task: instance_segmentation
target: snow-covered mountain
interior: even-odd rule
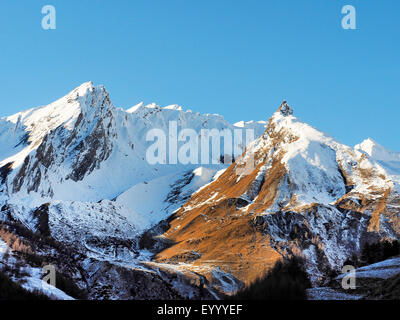
[[[361,143],[355,146],[355,149],[364,152],[372,158],[376,160],[392,162],[393,161],[400,161],[400,152],[397,152],[391,151],[387,149],[370,138],[368,138]]]
[[[194,266],[207,265],[209,269],[208,278],[213,278],[211,269],[218,268],[234,276],[238,283],[249,283],[263,273],[282,256],[300,255],[306,258],[308,270],[314,283],[323,282],[329,270],[340,270],[345,260],[353,254],[359,254],[364,243],[381,239],[400,239],[400,220],[399,171],[396,163],[397,155],[375,144],[371,148],[368,140],[354,149],[338,142],[333,138],[302,122],[293,115],[293,110],[284,102],[270,120],[265,134],[251,144],[241,158],[229,167],[219,178],[196,193],[175,214],[169,228],[162,236],[175,244],[157,254],[156,261],[176,261]]]
[[[136,266],[133,257],[137,256],[135,240],[145,230],[166,219],[197,190],[214,179],[214,175],[230,165],[219,162],[224,150],[224,140],[220,146],[220,152],[215,159],[210,156],[209,164],[156,163],[150,165],[145,153],[154,141],[147,141],[146,136],[150,130],[159,129],[168,135],[171,122],[175,122],[177,134],[188,128],[200,133],[202,129],[239,130],[253,129],[255,138],[265,131],[265,122],[251,122],[234,125],[228,123],[222,116],[209,114],[202,115],[175,105],[162,108],[155,104],[145,105],[141,103],[126,110],[114,107],[104,86],[94,86],[92,82],[87,82],[60,99],[46,106],[34,108],[0,119],[0,220],[18,220],[30,230],[36,231],[40,229],[37,212],[44,212],[50,235],[56,240],[90,252],[91,258],[108,260],[116,258]],[[234,141],[233,149],[244,148],[243,140]],[[176,142],[177,150],[185,143],[183,139]],[[128,240],[134,242],[126,247],[119,243]],[[170,159],[169,144],[165,156]]]
[[[200,131],[200,129],[236,129],[219,115],[202,115],[174,106],[160,107],[154,104],[146,106],[142,103],[125,111],[114,107],[106,90],[101,86],[96,87],[88,81],[61,99],[49,105],[29,110],[0,120],[0,165],[3,179],[1,197],[6,203],[34,208],[44,203],[57,201],[94,202],[131,197],[128,217],[133,222],[143,227],[150,226],[143,222],[150,211],[149,200],[141,204],[142,196],[136,197],[146,191],[149,182],[156,179],[157,191],[161,192],[160,197],[168,194],[174,181],[178,181],[189,172],[193,172],[196,178],[193,182],[193,188],[198,188],[212,180],[213,174],[225,165],[211,165],[206,168],[196,170],[200,165],[164,164],[151,165],[146,159],[146,151],[152,142],[146,141],[146,134],[150,129],[157,128],[168,133],[169,121],[177,121],[177,131],[188,128]],[[252,122],[251,126],[259,136],[264,130],[265,124]],[[157,197],[156,190],[152,189],[153,196]],[[147,208],[140,212],[135,211],[139,208]],[[188,185],[192,179],[187,179]],[[156,207],[158,211],[164,208]]]
[[[340,268],[347,257],[358,253],[365,242],[386,238],[398,239],[400,234],[400,154],[388,150],[369,139],[354,148],[339,143],[335,139],[300,121],[285,101],[268,121],[242,121],[232,125],[218,115],[202,115],[175,105],[163,107],[141,103],[125,110],[114,107],[105,88],[88,82],[54,103],[0,119],[0,219],[15,234],[35,248],[35,252],[58,266],[88,292],[90,298],[217,298],[220,293],[231,293],[262,274],[280,258],[292,255],[303,255],[307,260],[307,267],[315,283],[322,282],[328,270]],[[231,164],[220,161],[225,151],[222,142],[218,155],[209,155],[208,164],[149,163],[146,153],[153,142],[145,139],[150,130],[159,129],[171,138],[171,120],[177,123],[176,132],[191,128],[198,133],[203,129],[216,130],[252,129],[256,139],[248,144],[244,153]],[[243,142],[234,140],[234,151],[244,147]],[[165,158],[170,159],[172,149],[169,140]],[[72,252],[67,256],[61,254],[66,246]],[[179,139],[176,148],[185,144],[184,139]],[[38,244],[31,242],[39,236]]]
[[[169,121],[178,121],[178,132],[185,128],[197,130],[201,128],[222,130],[235,128],[218,115],[202,115],[188,111],[183,111],[181,107],[171,106],[162,108],[154,104],[145,106],[140,104],[125,111],[114,107],[104,87],[95,87],[89,81],[59,100],[47,106],[33,109],[2,119],[0,124],[1,132],[0,166],[12,165],[12,171],[7,179],[7,195],[16,194],[18,198],[24,197],[28,194],[37,195],[51,199],[64,200],[96,201],[104,199],[112,199],[137,183],[158,177],[164,174],[182,170],[182,166],[172,165],[149,165],[145,158],[146,151],[151,143],[146,141],[146,133],[152,128],[158,128],[167,133]],[[252,122],[251,126],[259,136],[264,130],[264,122],[254,126]]]
[[[400,152],[395,152],[387,149],[376,142],[372,139],[368,138],[361,143],[355,146],[355,150],[357,150],[369,156],[373,160],[381,167],[385,170],[386,174],[392,179],[396,181],[400,181]],[[397,192],[400,192],[398,185],[397,186]]]

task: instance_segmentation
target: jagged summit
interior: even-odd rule
[[[104,95],[109,95],[104,85],[102,84],[97,84],[97,85],[92,81],[88,81],[81,84],[74,89],[63,97],[60,100],[67,97],[82,97],[88,94],[93,93],[100,92],[106,94]]]
[[[45,196],[48,199],[84,201],[96,201],[104,199],[112,199],[137,183],[175,171],[185,171],[184,166],[174,166],[170,168],[162,165],[156,168],[146,161],[146,151],[153,143],[146,140],[146,134],[155,127],[167,133],[170,121],[177,121],[179,130],[189,128],[200,132],[202,128],[232,129],[236,128],[220,116],[199,114],[185,111],[178,105],[171,105],[163,108],[155,103],[146,105],[142,102],[125,111],[115,108],[105,87],[89,81],[84,83],[56,101],[45,106],[34,108],[0,120],[0,167],[12,165],[13,170],[7,176],[7,196],[20,199],[20,193],[25,193],[27,198],[42,202]],[[253,127],[256,136],[261,135],[265,128],[265,123],[244,124],[244,129]]]
[[[293,109],[288,105],[287,101],[283,101],[281,105],[278,110],[283,116],[286,116],[293,115]]]
[[[398,222],[399,197],[396,190],[399,180],[384,167],[348,146],[339,143],[335,139],[292,116],[293,111],[285,100],[269,121],[265,134],[249,145],[245,153],[215,180],[193,195],[184,206],[175,212],[169,228],[162,236],[174,245],[156,255],[157,261],[177,261],[190,264],[189,252],[196,252],[196,265],[212,262],[245,283],[255,279],[268,268],[268,264],[283,256],[301,254],[307,261],[307,269],[313,281],[325,281],[324,271],[330,269],[340,269],[347,258],[354,253],[359,254],[361,246],[369,238],[398,238],[400,233]],[[226,261],[238,261],[227,266]],[[390,170],[394,171],[395,167],[391,163]],[[250,262],[245,266],[242,261]]]
[[[313,281],[324,281],[329,270],[340,271],[347,258],[360,253],[363,244],[370,239],[400,239],[399,211],[400,207],[400,162],[374,160],[391,159],[398,153],[391,152],[369,139],[354,148],[344,145],[293,116],[293,109],[284,101],[268,122],[240,121],[232,126],[220,116],[183,111],[177,104],[162,108],[156,104],[138,104],[125,111],[114,107],[105,88],[86,82],[62,98],[46,106],[33,109],[0,120],[0,221],[17,221],[36,232],[45,232],[57,241],[77,250],[80,258],[73,262],[72,276],[77,281],[85,280],[91,298],[104,297],[140,298],[137,278],[145,286],[153,286],[154,297],[169,298],[161,290],[165,278],[168,288],[177,289],[181,298],[194,297],[195,283],[201,285],[201,295],[208,287],[216,298],[219,292],[231,293],[265,273],[280,259],[294,255],[303,256]],[[177,133],[189,128],[199,132],[203,129],[232,130],[254,128],[257,139],[247,145],[244,153],[229,166],[224,163],[213,164],[151,163],[145,158],[153,142],[146,139],[147,133],[156,128],[168,134],[170,121],[177,122]],[[166,159],[173,159],[172,148],[167,148]],[[177,150],[187,142],[178,140]],[[59,253],[57,247],[51,257]]]
[[[88,90],[91,91],[93,91],[94,87],[94,83],[92,81],[88,81],[83,83],[72,91],[78,93],[80,97],[81,96],[84,95]],[[101,87],[103,87],[102,85]]]

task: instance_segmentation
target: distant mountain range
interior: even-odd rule
[[[142,299],[217,298],[235,291],[250,283],[282,257],[299,255],[305,258],[307,271],[315,285],[323,284],[329,271],[340,270],[347,257],[359,254],[364,243],[400,238],[400,153],[389,151],[369,138],[353,148],[342,144],[296,118],[291,107],[285,101],[268,121],[229,123],[221,116],[185,111],[178,105],[164,107],[140,104],[126,110],[115,108],[105,88],[89,82],[83,84],[64,97],[49,105],[32,109],[0,119],[0,220],[4,229],[0,236],[0,249],[10,247],[7,263],[14,270],[16,265],[24,265],[29,272],[22,276],[14,275],[14,281],[25,279],[27,289],[32,290],[40,286],[40,266],[50,263],[91,299]],[[233,150],[245,150],[243,154],[232,157],[233,163],[223,161],[226,140],[219,147],[218,161],[214,158],[206,164],[161,163],[150,164],[146,156],[152,142],[145,138],[150,130],[156,128],[169,133],[171,120],[177,124],[177,133],[189,128],[200,133],[204,130],[253,130],[255,139],[244,145],[233,140]],[[73,293],[49,288],[47,294],[54,298],[74,297]],[[27,256],[27,252],[42,262],[34,263]],[[16,239],[25,245],[24,250],[14,244]],[[178,147],[184,145],[184,139],[178,139]],[[171,149],[169,144],[166,148],[167,158]],[[14,234],[13,244],[7,234]]]

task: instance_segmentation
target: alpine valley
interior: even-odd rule
[[[229,123],[220,115],[194,113],[177,105],[162,107],[155,104],[146,105],[142,103],[126,110],[114,106],[105,88],[87,82],[54,103],[0,118],[0,267],[13,281],[29,291],[39,290],[53,299],[221,299],[251,283],[282,259],[293,256],[302,256],[314,287],[324,287],[331,271],[340,272],[345,260],[352,256],[359,256],[364,245],[379,241],[400,239],[400,154],[386,149],[369,138],[353,148],[339,142],[296,118],[291,107],[285,101],[268,121]],[[256,138],[245,147],[236,145],[246,151],[229,164],[223,161],[223,143],[218,164],[150,164],[146,159],[146,151],[153,142],[146,140],[146,135],[153,127],[168,132],[170,121],[176,121],[178,132],[184,129],[253,130]],[[55,265],[61,287],[43,286],[41,279],[43,265]]]

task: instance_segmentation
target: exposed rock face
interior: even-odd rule
[[[127,300],[133,299],[136,300],[152,300],[156,299],[177,300],[184,299],[180,295],[178,291],[174,289],[172,285],[167,282],[154,271],[127,268],[106,262],[98,262],[94,261],[90,264],[89,271],[90,277],[89,281],[90,291],[89,299],[102,300],[116,299]]]
[[[271,119],[264,135],[253,143],[236,163],[232,164],[218,179],[194,195],[174,216],[169,229],[162,235],[176,244],[158,253],[156,260],[162,262],[171,261],[180,256],[180,261],[197,266],[206,265],[217,266],[230,273],[239,281],[248,282],[264,272],[279,258],[292,255],[300,255],[306,258],[308,269],[315,283],[324,282],[330,269],[340,270],[346,258],[359,253],[363,243],[389,238],[396,239],[400,238],[399,220],[399,193],[393,190],[398,186],[397,180],[388,179],[381,167],[372,159],[337,142],[293,117],[291,109],[285,101]],[[253,169],[245,174],[238,174],[240,168],[248,167],[249,161],[254,161]],[[188,252],[197,252],[198,258],[194,261],[184,256]],[[246,198],[247,204],[239,205],[241,200]],[[257,259],[264,262],[258,265]]]
[[[197,275],[196,271],[181,270],[154,265],[142,265],[150,260],[149,252],[140,247],[143,232],[149,227],[168,217],[198,189],[212,180],[214,174],[224,166],[219,164],[203,168],[196,165],[150,165],[146,159],[146,151],[153,142],[145,140],[147,133],[154,127],[168,133],[170,120],[176,122],[178,132],[185,128],[190,128],[200,132],[201,129],[236,129],[219,115],[203,115],[184,110],[178,106],[160,107],[154,104],[148,105],[140,104],[126,111],[114,107],[106,90],[101,86],[95,86],[88,81],[64,97],[49,105],[25,111],[9,117],[0,119],[0,222],[14,222],[26,226],[39,237],[51,243],[56,241],[76,250],[84,261],[70,261],[71,268],[80,268],[85,275],[86,283],[74,274],[69,275],[88,291],[91,298],[133,299],[156,298],[166,299],[196,297],[205,298],[217,298],[204,276]],[[238,126],[243,129],[250,127],[259,135],[264,131],[265,123],[255,121]],[[63,249],[57,246],[51,249],[45,248],[40,250],[39,255],[53,254]],[[142,197],[149,189],[149,193],[156,192],[150,201]],[[99,268],[90,284],[92,275],[87,273],[95,266]],[[128,283],[143,278],[136,286]],[[194,253],[184,256],[194,259],[198,256]],[[108,267],[113,276],[104,275]],[[178,147],[184,142],[178,142]]]
[[[154,104],[146,106],[140,104],[126,111],[114,107],[107,92],[103,86],[95,86],[89,82],[82,85],[64,97],[47,106],[29,110],[1,120],[0,126],[5,128],[0,134],[0,140],[11,140],[8,145],[0,146],[0,156],[1,178],[6,186],[7,197],[28,198],[38,204],[37,198],[43,198],[47,201],[54,200],[97,201],[114,198],[138,183],[178,171],[186,171],[195,169],[194,165],[183,167],[162,164],[152,165],[146,160],[146,151],[153,142],[146,140],[147,133],[154,128],[160,129],[168,135],[170,121],[177,121],[177,132],[187,127],[200,132],[200,129],[235,129],[219,115],[199,115],[176,106],[163,108]],[[265,123],[244,123],[242,129],[250,127],[255,129],[256,136],[264,131]],[[2,159],[3,147],[6,158]],[[178,142],[178,147],[184,142]]]
[[[286,101],[283,101],[279,109],[280,113],[284,116],[286,116],[293,115],[293,111],[291,107],[288,105]]]
[[[8,163],[1,167],[0,170],[0,182],[1,184],[5,183],[6,180],[8,175],[12,170],[12,163]]]
[[[86,84],[79,92],[74,91],[65,98],[67,102],[64,109],[78,108],[80,113],[72,122],[73,124],[72,130],[64,124],[56,127],[47,133],[37,134],[35,130],[43,130],[43,128],[33,129],[29,135],[32,139],[31,143],[38,147],[26,157],[21,167],[16,171],[13,183],[13,193],[18,193],[25,186],[28,193],[33,192],[39,192],[44,196],[53,197],[52,187],[48,182],[48,176],[58,176],[58,181],[71,179],[76,182],[81,180],[95,169],[100,167],[101,163],[109,157],[113,149],[113,140],[116,136],[113,112],[113,107],[108,94],[103,87],[96,88],[91,84]],[[59,167],[72,162],[70,173],[65,175],[59,173]],[[48,186],[47,190],[44,185]]]

